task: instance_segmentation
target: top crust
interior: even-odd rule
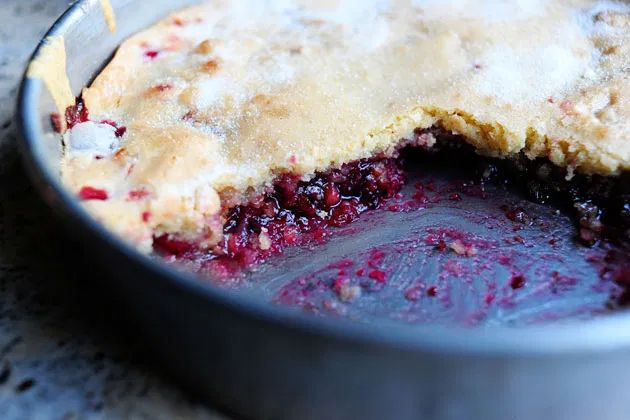
[[[89,209],[111,227],[145,249],[150,249],[152,234],[174,233],[215,243],[220,232],[221,197],[266,185],[278,172],[289,171],[306,175],[327,167],[382,152],[393,153],[395,145],[418,127],[425,128],[436,124],[465,135],[480,152],[503,157],[523,151],[531,157],[547,156],[553,163],[582,172],[615,175],[630,168],[630,79],[630,8],[626,3],[589,0],[541,0],[493,2],[479,0],[275,1],[214,1],[176,13],[123,43],[112,61],[82,95],[93,121],[112,120],[128,128],[121,139],[103,139],[111,153],[97,160],[85,143],[66,134],[66,152],[62,168],[64,181],[77,192],[86,185],[108,190],[108,201],[87,202]],[[141,189],[148,192],[141,200],[129,200],[129,192]]]

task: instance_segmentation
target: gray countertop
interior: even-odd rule
[[[151,369],[145,362],[150,351],[136,338],[134,332],[121,327],[125,323],[119,320],[115,301],[105,300],[98,305],[92,303],[88,285],[96,268],[84,263],[80,247],[65,237],[61,229],[55,225],[48,208],[38,199],[22,168],[18,153],[13,113],[18,83],[28,57],[43,33],[68,5],[68,0],[2,0],[0,11],[0,154],[0,288],[0,419],[194,418],[215,419],[220,418],[213,410],[194,400]]]

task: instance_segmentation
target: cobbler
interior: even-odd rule
[[[493,2],[479,0],[253,1],[212,1],[174,14],[124,42],[109,63],[77,100],[56,96],[60,112],[52,117],[54,126],[63,136],[64,152],[61,172],[63,180],[97,219],[143,251],[177,255],[200,252],[249,264],[291,245],[322,240],[332,226],[344,225],[395,195],[406,180],[399,152],[408,147],[427,149],[465,145],[473,160],[474,153],[496,159],[497,165],[526,178],[525,189],[541,202],[555,197],[571,203],[584,242],[592,242],[612,224],[627,238],[630,221],[628,170],[630,166],[630,7],[624,2],[592,0],[511,1]]]

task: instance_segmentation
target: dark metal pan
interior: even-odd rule
[[[18,117],[26,166],[40,192],[69,230],[81,239],[110,275],[106,286],[121,295],[166,370],[193,391],[242,416],[266,418],[306,418],[556,419],[628,419],[630,379],[623,373],[630,364],[630,314],[604,308],[614,287],[598,280],[596,267],[584,263],[590,252],[566,240],[554,252],[565,259],[533,266],[528,261],[539,261],[549,250],[538,246],[540,238],[552,231],[562,238],[570,236],[571,224],[565,216],[550,213],[550,208],[527,203],[509,191],[498,189],[492,193],[497,200],[446,200],[420,212],[378,212],[368,215],[329,243],[307,250],[293,250],[248,275],[235,287],[223,287],[139,253],[96,223],[60,183],[58,172],[60,146],[49,128],[53,102],[40,80],[25,78],[20,91]],[[65,36],[69,75],[75,95],[91,80],[123,39],[173,10],[193,2],[113,0],[119,31],[108,32],[98,1],[76,1],[47,34]],[[468,276],[471,282],[443,281],[448,299],[428,300],[425,287],[421,299],[410,294],[412,273],[427,280],[442,257],[431,250],[434,245],[420,239],[412,252],[394,250],[400,243],[411,240],[414,232],[426,240],[427,230],[445,226],[497,241],[488,257],[490,274]],[[386,260],[392,268],[388,285],[361,297],[356,305],[337,306],[325,303],[331,291],[324,287],[342,260],[360,261],[372,251],[393,247]],[[502,252],[515,245],[505,241],[510,223],[490,227],[478,218],[493,214],[501,219],[499,201],[518,203],[545,222],[522,232],[522,240],[533,245],[518,254],[515,265],[529,271],[527,293],[519,295],[504,282],[512,275],[496,264]],[[447,186],[461,175],[436,168],[409,176]],[[546,270],[568,275],[569,268],[577,279],[555,289],[546,284]],[[290,298],[306,287],[313,296],[308,305]],[[463,271],[479,263],[480,257],[462,261]]]

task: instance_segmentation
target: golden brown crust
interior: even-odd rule
[[[102,9],[105,22],[108,28],[113,34],[117,29],[115,14],[112,6],[110,0],[100,0],[101,9]]]
[[[630,17],[627,3],[594,0],[512,1],[489,4],[480,0],[418,0],[261,2],[255,1],[228,2],[214,1],[177,13],[125,42],[109,65],[82,95],[94,119],[113,119],[128,128],[120,143],[128,152],[124,159],[105,158],[98,161],[68,152],[64,162],[64,179],[76,191],[86,182],[111,189],[112,199],[102,203],[100,216],[109,226],[125,225],[109,217],[107,207],[140,185],[153,191],[145,205],[154,213],[143,232],[174,232],[192,236],[199,235],[219,210],[219,192],[261,187],[282,170],[304,174],[379,152],[391,153],[399,139],[407,136],[417,127],[439,125],[465,135],[481,152],[504,157],[524,150],[531,157],[544,156],[571,170],[613,175],[630,168],[629,116]]]
[[[41,79],[51,95],[59,113],[63,115],[65,109],[75,103],[75,98],[72,92],[66,70],[66,58],[65,43],[63,37],[59,36],[50,36],[45,39],[38,56],[30,63],[27,73],[27,77]],[[61,120],[62,125],[61,129],[65,130],[65,121]]]

